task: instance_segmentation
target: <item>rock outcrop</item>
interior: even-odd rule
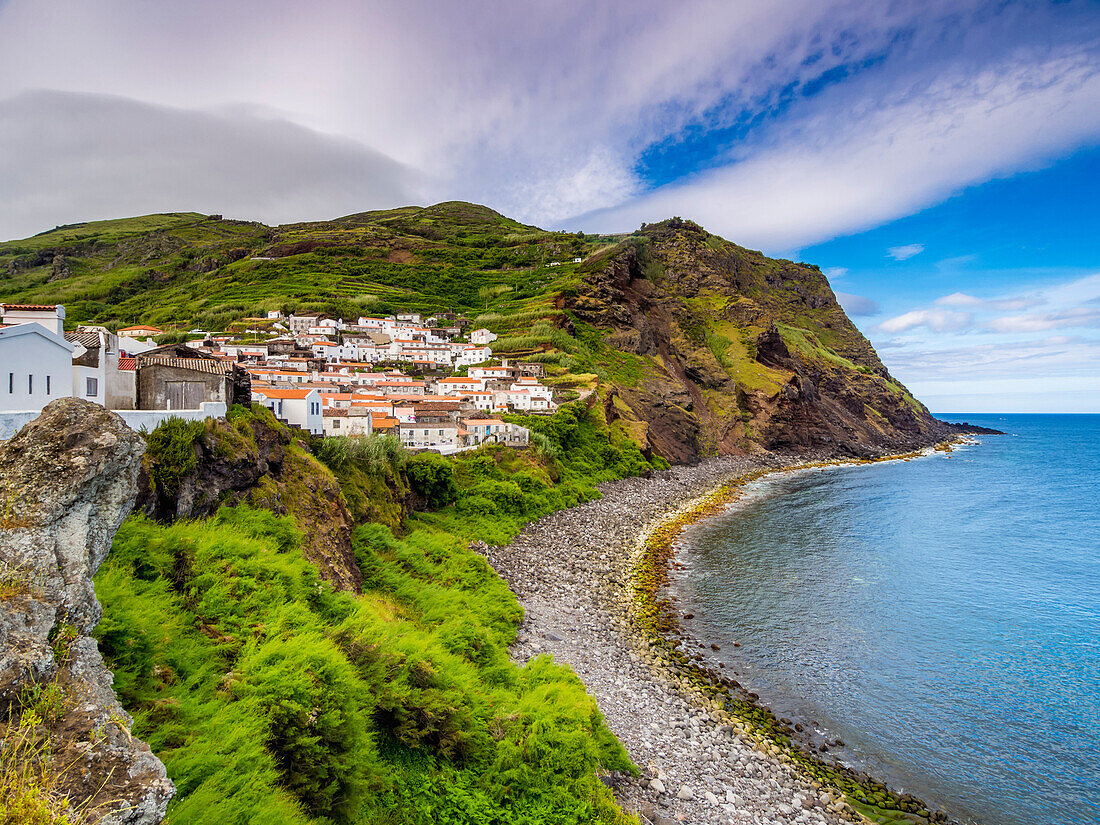
[[[360,592],[363,576],[355,561],[351,538],[354,521],[336,478],[298,445],[291,431],[265,412],[255,412],[232,423],[224,419],[210,420],[192,442],[194,457],[171,490],[159,489],[153,480],[152,465],[161,459],[147,455],[140,476],[136,509],[163,523],[180,518],[204,518],[213,515],[221,505],[246,504],[270,510],[278,514],[293,516],[302,534],[302,547],[305,557],[316,566],[322,577],[339,589]]]
[[[174,792],[163,765],[145,744],[129,735],[131,720],[112,693],[112,678],[90,633],[102,616],[91,579],[109,551],[115,532],[133,506],[144,441],[116,415],[95,404],[67,397],[50,403],[41,415],[0,446],[0,710],[7,710],[0,725],[19,725],[24,714],[33,711],[41,718],[42,747],[52,755],[52,765],[63,766],[56,782],[72,803],[106,815],[102,822],[118,825],[152,825],[160,821]]]

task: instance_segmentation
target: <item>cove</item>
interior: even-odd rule
[[[670,591],[693,618],[684,628],[702,641],[718,643],[726,668],[781,716],[803,721],[818,743],[844,741],[830,753],[966,820],[1013,825],[1100,822],[1100,416],[967,416],[971,422],[1004,430],[1009,435],[984,437],[979,445],[921,459],[773,475],[752,483],[731,510],[693,525],[682,535]]]

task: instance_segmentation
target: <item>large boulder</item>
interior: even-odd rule
[[[0,712],[0,728],[19,725],[28,708],[41,718],[39,743],[57,765],[69,766],[58,778],[59,791],[68,795],[71,804],[106,813],[105,823],[148,825],[161,821],[174,789],[161,762],[129,730],[132,721],[119,704],[111,687],[112,679],[90,634],[102,615],[91,580],[109,551],[117,529],[133,506],[144,441],[119,416],[85,400],[67,398],[54,401],[10,440],[0,443]],[[44,694],[55,698],[47,712],[33,703]]]

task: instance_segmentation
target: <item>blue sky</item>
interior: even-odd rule
[[[749,248],[821,264],[854,319],[892,370],[934,409],[948,411],[1100,411],[1098,187],[1100,176],[1100,3],[981,0],[772,0],[765,2],[630,0],[484,0],[473,6],[438,0],[235,0],[189,0],[161,5],[141,0],[0,0],[0,238],[23,237],[60,223],[189,208],[275,223],[315,219],[401,204],[470,199],[540,226],[621,232],[677,213]]]
[[[945,202],[880,227],[791,251],[789,256],[819,263],[847,309],[893,370],[933,409],[944,411],[1096,412],[1100,380],[1100,230],[1100,149],[1083,150],[1047,168],[968,188]]]

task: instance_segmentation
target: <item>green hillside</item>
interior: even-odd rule
[[[860,455],[929,442],[943,428],[891,375],[837,302],[825,276],[813,265],[772,259],[711,234],[691,221],[673,218],[619,237],[551,232],[519,223],[481,205],[452,202],[362,213],[327,221],[278,226],[182,212],[61,227],[26,240],[0,243],[0,301],[65,304],[68,325],[149,323],[171,332],[265,330],[267,311],[327,314],[347,318],[407,311],[460,313],[499,335],[493,354],[542,362],[560,400],[583,398],[603,404],[606,421],[646,452],[673,461],[692,461],[703,455],[758,449],[823,449],[833,454]]]
[[[140,321],[166,329],[222,329],[238,319],[277,309],[356,316],[402,310],[477,313],[490,303],[506,313],[541,305],[573,278],[573,265],[548,268],[547,264],[588,254],[607,242],[597,237],[548,232],[510,220],[485,207],[462,203],[445,203],[426,208],[411,207],[352,215],[330,221],[274,226],[185,212],[67,226],[24,240],[0,244],[0,298],[6,301],[65,303],[70,323],[128,324]]]

